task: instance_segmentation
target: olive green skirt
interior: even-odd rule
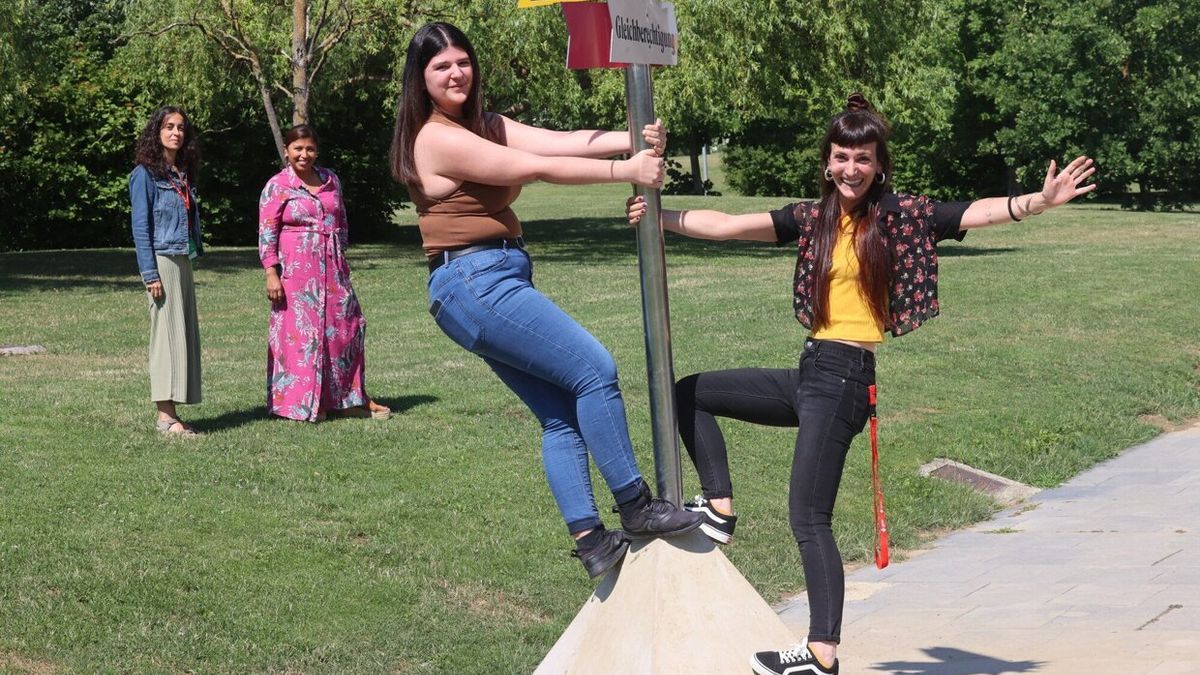
[[[150,323],[149,366],[152,401],[173,401],[177,403],[192,404],[201,402],[201,352],[196,301],[191,262],[186,255],[171,256],[155,255],[164,293],[163,297],[156,300],[148,294]]]

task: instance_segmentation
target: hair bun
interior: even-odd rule
[[[869,111],[871,110],[871,106],[863,94],[855,92],[848,97],[846,108],[848,112]]]

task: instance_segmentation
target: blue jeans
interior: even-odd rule
[[[435,270],[429,278],[430,311],[441,330],[460,346],[482,357],[506,385],[530,408],[542,424],[542,457],[548,483],[569,531],[573,534],[601,525],[592,490],[588,462],[589,450],[618,504],[635,499],[642,479],[634,458],[614,360],[601,343],[533,286],[529,255],[520,248],[500,248],[473,253],[453,260]]]

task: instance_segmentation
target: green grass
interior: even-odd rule
[[[131,250],[57,251],[0,255],[0,344],[44,344],[47,355],[0,358],[0,671],[267,672],[530,672],[594,588],[576,561],[541,472],[537,422],[482,364],[441,335],[426,312],[426,272],[408,210],[395,243],[353,247],[350,262],[368,320],[368,390],[400,413],[390,421],[340,420],[315,426],[265,418],[263,411],[267,304],[254,250],[217,248],[196,268],[204,351],[204,403],[181,411],[206,433],[198,440],[163,440],[153,430],[146,369],[147,319]],[[1028,483],[1049,487],[1159,431],[1144,418],[1153,414],[1177,423],[1199,414],[1200,217],[1195,214],[1143,214],[1085,205],[968,236],[965,243],[944,246],[941,259],[943,316],[880,350],[881,442],[893,546],[915,548],[930,534],[987,517],[992,505],[965,489],[917,476],[919,464],[944,456]],[[535,256],[535,282],[609,346],[620,366],[634,441],[643,471],[653,475],[637,267],[632,234],[620,221],[626,189],[531,186],[517,205]],[[789,312],[792,255],[772,246],[694,242],[671,236],[667,241],[676,374],[744,365],[789,366],[804,334]],[[727,555],[770,602],[795,592],[804,584],[785,509],[792,434],[785,430],[726,423],[742,525]],[[848,560],[869,561],[872,541],[868,447],[861,437],[852,450],[838,505],[836,532]],[[783,199],[667,198],[667,205],[746,211],[778,207]],[[685,459],[685,495],[698,489]]]

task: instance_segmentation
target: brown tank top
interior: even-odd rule
[[[433,258],[444,250],[465,247],[478,242],[502,238],[515,238],[523,234],[520,222],[510,206],[520,194],[521,186],[496,186],[464,181],[455,191],[439,199],[427,197],[418,186],[410,186],[410,191],[418,212],[418,224],[426,255]],[[489,140],[504,144],[503,122],[498,115],[487,114]],[[461,123],[436,109],[425,124],[433,123],[464,128]]]

